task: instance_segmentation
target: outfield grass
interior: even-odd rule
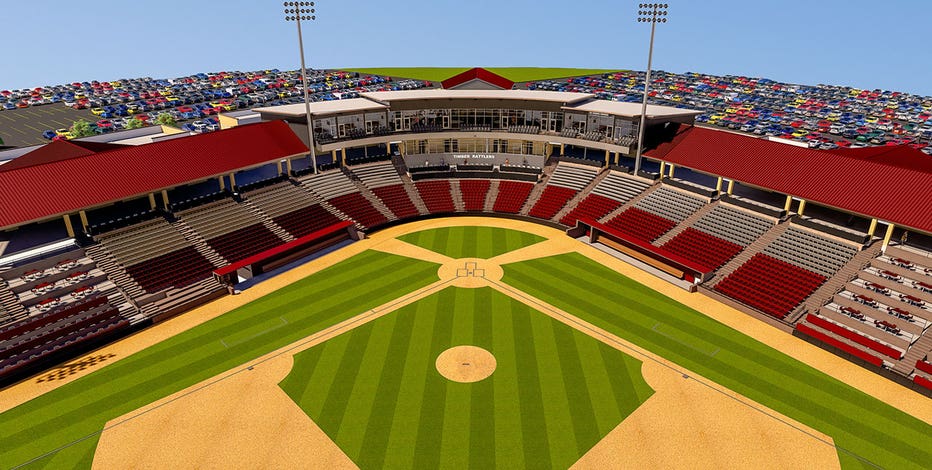
[[[853,454],[874,464],[890,469],[927,468],[932,460],[932,449],[929,445],[932,426],[802,363],[581,255],[574,253],[505,265],[503,281],[627,340],[696,372],[716,382],[832,437],[838,449],[843,468],[873,468]],[[928,400],[917,395],[916,400]]]
[[[545,238],[526,232],[515,230],[492,227],[464,226],[457,226],[426,230],[415,232],[398,237],[398,239],[456,259],[463,258],[479,258],[486,259],[540,242],[545,240]]]
[[[437,264],[373,251],[366,251],[244,306],[110,365],[0,415],[0,467],[6,468],[23,463],[64,446],[70,447],[33,463],[30,468],[89,468],[100,432],[107,421],[230,369],[436,281]]]
[[[527,67],[486,67],[487,70],[505,77],[515,82],[521,82],[601,74],[619,71],[618,69],[551,68]],[[378,67],[376,68],[362,68],[340,69],[364,74],[377,75],[432,81],[442,81],[470,69],[471,67]]]
[[[463,289],[450,287],[296,355],[292,371],[279,385],[340,447],[361,468],[568,468],[653,393],[640,374],[641,362],[492,289]],[[439,353],[457,345],[475,345],[494,354],[498,367],[490,377],[475,383],[457,383],[440,376],[434,364]]]

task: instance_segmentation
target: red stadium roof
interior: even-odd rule
[[[482,68],[473,68],[440,82],[443,89],[452,89],[473,80],[480,80],[505,90],[512,89],[514,82],[506,78]]]
[[[3,165],[5,171],[0,171],[0,227],[9,227],[141,195],[305,153],[309,150],[283,121],[274,121],[234,127],[228,130],[137,146],[128,146],[96,153],[73,144],[54,142]]]
[[[932,212],[929,208],[929,202],[932,198],[932,158],[907,146],[829,151],[815,150],[696,126],[683,133],[679,143],[655,156],[653,151],[646,155],[678,165],[801,198],[813,202],[932,233]]]

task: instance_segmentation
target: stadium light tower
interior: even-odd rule
[[[651,30],[648,60],[644,85],[644,91],[639,129],[638,145],[637,148],[634,171],[635,175],[640,171],[645,129],[646,114],[650,80],[655,28],[657,23],[667,23],[667,12],[668,4],[664,3],[640,3],[639,8],[637,21],[641,23],[651,23]]]
[[[312,121],[309,102],[309,95],[306,71],[301,21],[312,21],[316,20],[315,9],[310,7],[315,7],[315,2],[299,1],[297,2],[291,1],[289,2],[284,2],[285,9],[284,10],[286,21],[295,21],[297,25],[297,30],[298,34],[303,91],[306,114],[308,139],[312,166],[314,174],[318,172],[315,147],[313,135]]]

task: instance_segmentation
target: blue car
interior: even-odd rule
[[[52,139],[57,135],[55,131],[53,130],[45,130],[42,134],[43,138],[51,140]]]

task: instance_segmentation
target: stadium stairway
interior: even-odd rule
[[[874,258],[880,254],[882,248],[880,243],[874,243],[873,245],[860,251],[834,275],[832,276],[821,286],[802,304],[802,308],[787,317],[787,320],[792,322],[798,319],[806,310],[813,311],[817,310],[822,306],[829,302],[835,294],[842,290],[847,283],[857,277],[860,272],[871,263]]]
[[[661,246],[665,244],[681,233],[715,208],[720,203],[717,201],[713,201],[693,213],[672,229],[661,236],[652,242],[655,246]]]
[[[247,198],[241,198],[240,203],[248,209],[252,211],[265,227],[269,229],[273,233],[283,240],[287,242],[295,240],[295,238],[283,228],[274,222],[268,214]]]
[[[760,252],[778,238],[792,225],[786,221],[775,225],[728,262],[720,268],[711,280],[706,282],[706,287],[712,287],[733,272],[756,254]]]
[[[463,199],[463,195],[460,186],[460,180],[455,178],[449,180],[451,197],[453,201],[454,205],[454,210],[457,212],[465,212],[465,204]]]
[[[5,323],[9,319],[23,318],[28,314],[24,308],[13,293],[7,287],[5,282],[0,282],[0,304],[4,313],[4,317],[0,320],[0,324]]]
[[[500,180],[496,179],[491,179],[490,184],[483,209],[484,212],[493,212],[494,204],[498,196],[500,184]]]
[[[582,189],[561,208],[551,219],[552,220],[558,222],[567,214],[575,208],[583,200],[590,195],[591,191],[604,179],[610,174],[610,171],[606,170],[598,173],[587,186]]]
[[[915,365],[917,361],[923,359],[932,352],[932,332],[927,330],[909,349],[902,360],[897,365],[896,370],[907,375],[911,373],[915,370]]]
[[[216,267],[221,267],[229,264],[229,261],[224,258],[210,246],[206,242],[200,235],[183,221],[184,220],[177,219],[170,221],[171,225],[190,243],[194,246],[195,249]]]
[[[549,180],[556,168],[558,164],[555,160],[547,163],[542,169],[541,177],[531,190],[524,204],[518,214],[524,216],[528,216],[531,209],[536,205],[547,186]]]
[[[134,301],[145,294],[142,288],[113,257],[101,244],[95,244],[85,248],[85,254],[89,256],[99,267],[107,273],[109,277],[123,292],[126,296]]]
[[[660,188],[663,184],[654,183],[642,192],[617,208],[604,216],[598,222],[605,223],[614,218],[626,210],[634,206],[643,199],[650,195],[654,191]]]
[[[398,220],[398,218],[377,195],[372,192],[360,179],[344,166],[342,170],[347,177],[351,180],[361,195],[367,199],[373,206],[377,210],[389,221],[393,221]]]
[[[414,183],[405,171],[400,174],[400,177],[404,184],[404,188],[412,202],[417,209],[420,215],[428,215],[430,212],[426,204],[421,197],[419,192],[418,192]]]

